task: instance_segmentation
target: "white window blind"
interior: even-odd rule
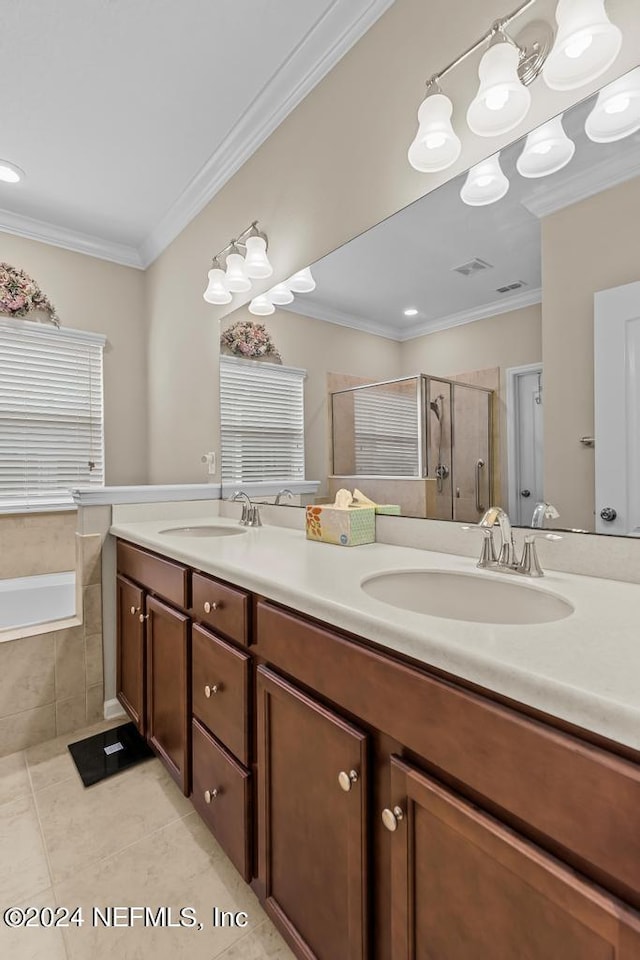
[[[269,363],[222,356],[220,360],[220,378],[222,482],[271,480],[280,481],[301,480],[305,478],[304,448],[304,407],[303,390],[306,371]]]
[[[419,472],[418,419],[416,396],[407,396],[387,389],[379,391],[363,389],[354,391],[354,434],[356,474],[367,476],[417,476]]]
[[[58,329],[33,322],[0,318],[0,511],[40,509],[73,503],[69,489],[78,486],[104,486],[103,400],[103,350],[105,338],[97,334]]]

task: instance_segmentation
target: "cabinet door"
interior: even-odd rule
[[[146,733],[145,702],[145,662],[144,623],[139,620],[144,608],[144,595],[141,589],[122,576],[117,575],[117,698],[136,725],[142,735]]]
[[[146,603],[147,685],[147,738],[187,796],[189,791],[190,706],[188,688],[189,665],[188,630],[189,620],[187,616],[174,610],[155,598],[147,597]]]
[[[367,738],[361,731],[304,694],[262,665],[257,671],[258,715],[258,825],[259,835],[258,876],[266,898],[266,908],[300,956],[312,960],[363,960],[367,956],[366,929],[367,856],[366,851],[366,768]]]
[[[632,960],[640,955],[640,918],[617,901],[491,817],[425,775],[393,757],[391,777],[392,809],[385,811],[384,824],[392,829],[392,960],[516,960]]]

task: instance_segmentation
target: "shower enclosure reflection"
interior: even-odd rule
[[[329,492],[332,497],[340,487],[358,488],[376,502],[398,504],[403,515],[476,522],[495,497],[494,479],[500,472],[493,435],[494,391],[485,387],[420,374],[416,376],[353,386],[331,393],[332,474],[329,478]]]

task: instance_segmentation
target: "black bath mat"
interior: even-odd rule
[[[138,731],[133,722],[129,722],[77,742],[67,745],[85,787],[93,785],[115,774],[153,757],[153,752]]]

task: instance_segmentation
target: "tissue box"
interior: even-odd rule
[[[375,504],[375,513],[379,515],[392,515],[399,516],[401,512],[400,506],[396,504]]]
[[[375,542],[375,507],[339,508],[330,505],[314,506],[306,506],[306,535],[308,539],[346,546],[355,546]]]

